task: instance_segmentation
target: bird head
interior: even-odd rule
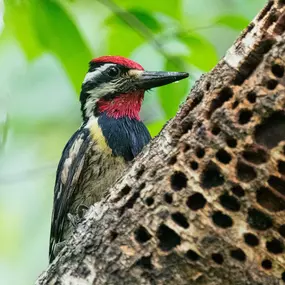
[[[130,118],[139,120],[139,114],[144,96],[146,90],[164,85],[180,80],[189,76],[187,72],[166,72],[160,71],[156,72],[145,71],[141,65],[129,59],[119,56],[104,56],[93,59],[89,64],[89,69],[84,79],[80,96],[82,114],[85,121],[92,116],[99,116],[103,113],[110,117],[119,118],[126,116]]]

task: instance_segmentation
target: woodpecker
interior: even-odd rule
[[[146,144],[150,141],[151,137],[146,127],[140,119],[139,114],[146,90],[171,83],[190,76],[185,72],[146,72],[141,65],[129,59],[119,56],[103,56],[92,60],[89,64],[89,69],[83,81],[80,95],[81,109],[83,121],[80,127],[73,135],[67,143],[63,151],[57,170],[54,191],[54,200],[51,224],[49,259],[51,263],[55,257],[73,231],[76,218],[81,218],[83,211],[103,197],[110,186],[119,178],[121,173],[140,152]]]

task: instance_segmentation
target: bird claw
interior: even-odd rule
[[[66,244],[66,241],[61,241],[63,242],[59,242],[55,244],[54,249],[54,256],[57,256],[58,254],[63,248]]]
[[[74,229],[77,227],[77,226],[82,220],[84,216],[88,209],[88,207],[84,205],[79,205],[77,209],[77,214],[74,215],[70,213],[67,214],[68,219],[72,225]]]
[[[78,216],[80,219],[84,219],[83,218],[89,208],[86,206],[82,204],[80,205],[79,205],[77,209]]]

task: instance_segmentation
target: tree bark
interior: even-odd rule
[[[285,284],[285,88],[285,33],[285,0],[270,1],[245,30],[213,70],[198,80],[176,117],[170,121],[156,138],[148,145],[122,177],[110,191],[108,197],[93,206],[57,258],[39,278],[35,284],[182,284],[203,285]]]

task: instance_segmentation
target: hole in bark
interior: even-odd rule
[[[283,282],[285,282],[285,272],[283,272],[281,276]]]
[[[251,233],[247,233],[245,234],[244,235],[244,240],[246,244],[252,247],[254,247],[258,245],[259,245],[259,241],[258,237]]]
[[[213,221],[217,226],[225,229],[231,227],[233,225],[233,221],[231,217],[225,214],[224,214],[220,211],[215,211],[212,217]]]
[[[251,113],[253,112],[247,109],[242,109],[239,114],[239,118],[238,120],[239,124],[243,125],[249,123],[250,120],[253,114]]]
[[[235,249],[237,250],[232,250],[230,253],[231,257],[241,262],[244,262],[246,260],[246,256],[243,250],[239,249]]]
[[[251,227],[255,229],[263,231],[268,229],[272,227],[272,221],[271,217],[264,213],[256,209],[252,208],[250,210],[249,208],[248,214],[247,221],[250,226]]]
[[[153,266],[151,262],[151,256],[144,256],[140,258],[136,263],[136,265],[137,265],[145,269],[150,270],[154,267]]]
[[[275,11],[271,11],[268,16],[267,22],[265,23],[264,28],[267,30],[270,26],[271,25],[275,22],[277,21],[278,17]]]
[[[145,188],[146,184],[145,182],[144,182],[140,184],[138,189],[141,190]]]
[[[146,229],[145,227],[141,226],[139,226],[135,231],[135,233],[134,231],[136,241],[140,243],[144,243],[151,239],[151,235],[149,233]]]
[[[257,175],[254,169],[254,168],[249,165],[244,163],[244,162],[239,161],[237,164],[237,175],[238,179],[244,182],[249,182],[256,178]]]
[[[261,124],[257,126],[255,132],[255,136],[256,142],[265,146],[271,149],[272,148],[278,145],[281,141],[285,140],[285,112],[275,112],[275,113],[265,120]]]
[[[283,77],[284,73],[284,67],[278,64],[274,64],[273,66],[272,64],[271,70],[274,75],[279,78]]]
[[[257,19],[259,21],[264,18],[264,17],[270,10],[274,3],[273,1],[268,1],[267,5],[263,8]]]
[[[243,197],[245,194],[245,192],[241,186],[237,185],[235,186],[233,186],[231,190],[233,194],[237,196],[238,197]]]
[[[125,204],[123,207],[122,206],[119,212],[119,216],[122,216],[124,213],[126,209],[131,209],[134,205],[136,201],[139,197],[140,196],[140,192],[135,192],[129,199]]]
[[[213,135],[218,135],[220,132],[222,130],[218,127],[220,126],[214,125],[211,131]]]
[[[245,80],[248,79],[251,74],[255,71],[257,67],[263,59],[263,55],[267,53],[271,48],[275,41],[271,39],[263,39],[255,49],[248,54],[247,59],[247,60],[242,63],[239,68],[240,73],[238,73],[233,81],[233,84],[238,85],[242,85]]]
[[[263,187],[259,188],[256,193],[257,202],[263,207],[272,212],[277,212],[285,210],[285,202],[277,196],[272,192],[271,192],[269,188]]]
[[[264,260],[263,260],[261,264],[264,269],[267,270],[273,269],[272,268],[272,262],[270,260],[266,259]]]
[[[209,163],[206,167],[201,175],[201,181],[202,187],[208,189],[222,185],[224,182],[224,178],[220,171],[220,169],[215,163],[211,162],[209,162]]]
[[[217,253],[213,253],[212,256],[212,260],[216,263],[220,265],[223,264],[224,260],[223,256],[221,254]]]
[[[173,174],[172,175],[170,180],[171,182],[171,186],[174,191],[179,191],[187,186],[187,180],[188,180],[186,176],[183,172],[177,171]]]
[[[191,169],[193,170],[197,170],[199,165],[198,164],[196,161],[191,161],[190,164]]]
[[[272,46],[275,42],[275,40],[269,39],[264,39],[264,40],[260,42],[259,46],[257,46],[255,53],[258,54],[265,54],[270,50]],[[259,62],[258,63],[262,60],[262,57],[261,57]]]
[[[266,243],[266,247],[268,251],[274,254],[279,254],[283,253],[284,249],[284,247],[282,243],[278,240],[274,238],[274,239],[270,240],[272,241],[267,241]]]
[[[188,197],[188,198],[186,203],[188,207],[192,210],[196,211],[200,209],[204,208],[205,205],[207,201],[201,193],[196,193]]]
[[[158,229],[157,234],[157,236],[160,242],[159,243],[159,247],[164,251],[168,251],[172,249],[181,243],[181,239],[179,235],[173,230],[164,224],[161,224]]]
[[[237,109],[235,108],[239,105],[239,101],[235,100],[237,101],[234,101],[232,105],[232,109]]]
[[[268,159],[268,155],[266,151],[262,149],[252,147],[254,148],[249,149],[244,151],[243,154],[244,159],[254,164],[260,164],[265,163]]]
[[[151,170],[150,177],[155,177],[155,176],[157,172],[157,170],[153,170],[152,172]]]
[[[136,175],[136,178],[137,180],[141,177],[145,170],[145,166],[143,165],[142,164]]]
[[[266,85],[267,89],[272,90],[274,90],[278,84],[278,81],[273,79],[269,79],[271,80],[268,80]]]
[[[204,94],[201,92],[198,93],[196,97],[192,98],[191,102],[189,106],[189,112],[193,110],[195,108],[200,104],[203,98]]]
[[[215,110],[216,110],[219,108],[227,101],[233,96],[233,92],[231,88],[229,87],[224,87],[217,96],[211,103],[210,109],[207,115],[207,118],[210,119]]]
[[[231,157],[229,153],[223,149],[219,150],[216,154],[216,157],[220,162],[224,164],[228,164],[231,160]]]
[[[185,119],[181,122],[182,134],[186,134],[187,132],[191,131],[193,126],[193,122],[191,121],[188,120],[190,119]]]
[[[199,158],[203,158],[205,154],[205,150],[203,148],[199,147],[198,147],[195,152],[197,157]]]
[[[184,228],[188,228],[189,226],[189,224],[186,218],[182,213],[178,212],[171,214],[171,216],[173,221],[178,225]]]
[[[147,197],[145,201],[145,203],[148,205],[146,206],[151,206],[154,202],[154,201],[153,197]]]
[[[240,204],[238,200],[233,196],[231,196],[227,194],[224,194],[220,196],[220,202],[223,207],[228,210],[236,212],[240,210]]]
[[[252,91],[247,94],[247,99],[250,103],[254,104],[256,101],[256,97],[257,97],[255,92]]]
[[[226,141],[227,145],[231,148],[235,148],[237,146],[237,142],[236,139],[235,139],[231,137],[229,137],[229,139],[228,137]]]
[[[278,163],[278,172],[282,174],[285,174],[285,161],[283,161],[279,160]]]
[[[166,203],[171,204],[173,201],[172,194],[168,193],[165,193],[164,195],[164,199]]]
[[[268,181],[269,185],[280,193],[280,194],[285,195],[285,181],[281,179],[278,177],[274,176],[270,176]]]
[[[122,189],[120,193],[120,197],[126,196],[128,194],[130,194],[128,193],[132,190],[131,189],[128,185],[125,185]]]
[[[190,145],[186,143],[184,143],[183,146],[183,151],[184,153],[188,151],[190,149]]]
[[[283,225],[281,225],[278,230],[278,231],[281,236],[285,238],[285,224]]]
[[[186,253],[186,257],[190,260],[192,261],[196,261],[200,259],[200,257],[196,252],[192,250],[188,250]]]
[[[205,88],[207,92],[210,88],[211,86],[211,83],[208,81],[206,84]]]
[[[118,234],[116,231],[110,231],[109,238],[110,236],[110,242],[112,242],[117,238]]]
[[[177,155],[173,156],[168,160],[167,164],[170,165],[174,165],[177,161],[177,157],[175,156]]]

